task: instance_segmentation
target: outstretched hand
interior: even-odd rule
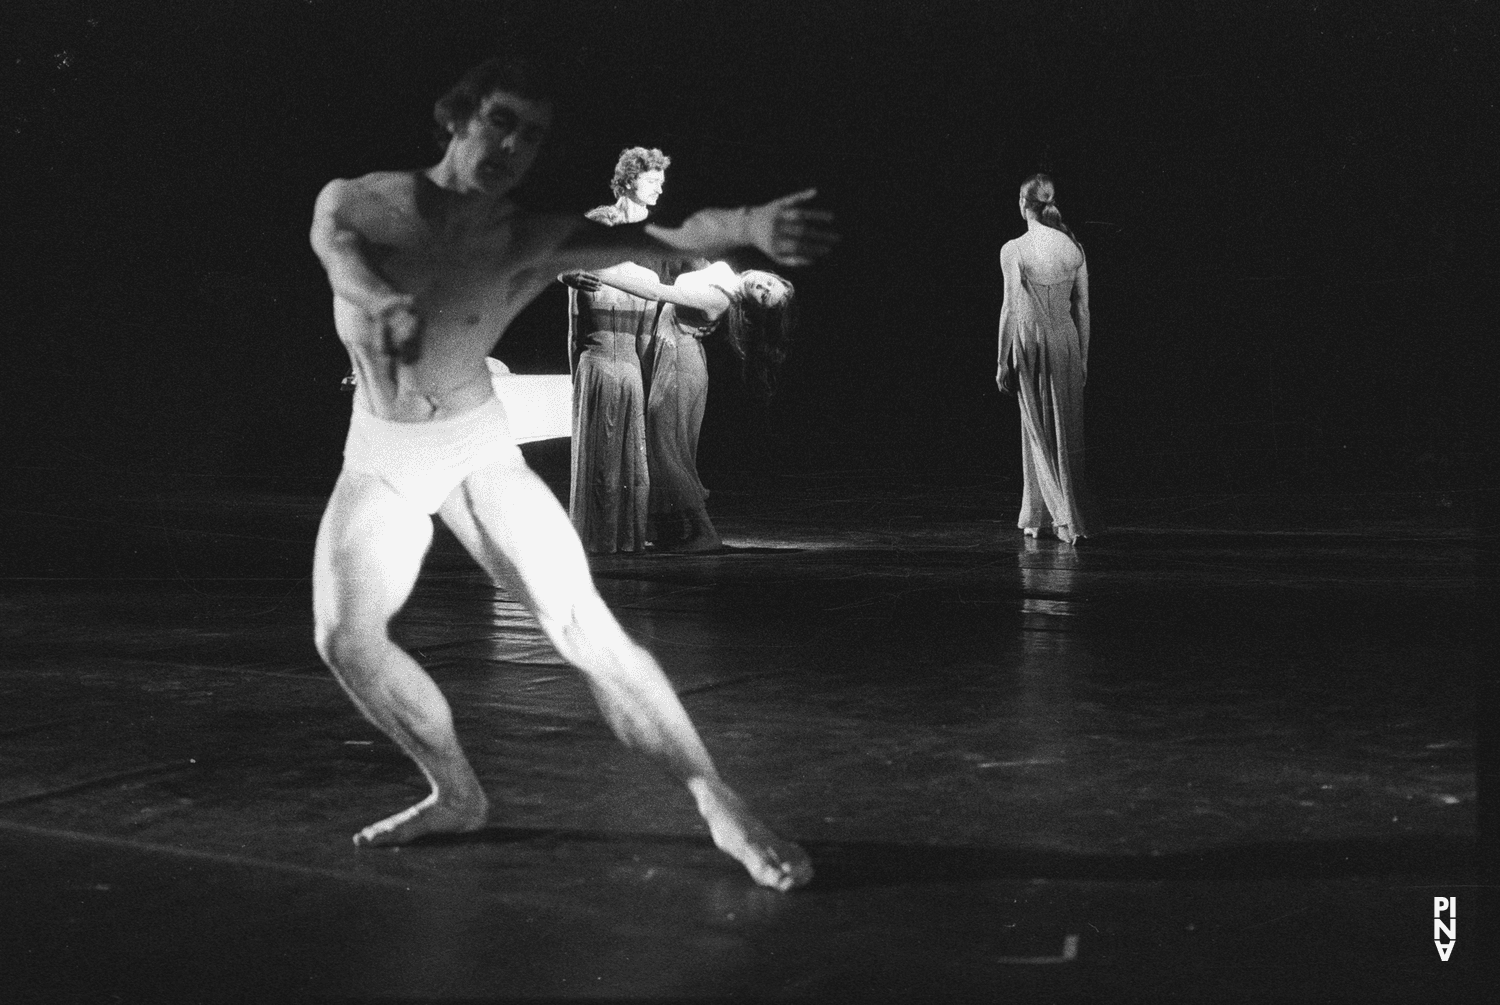
[[[811,188],[750,208],[750,234],[755,247],[779,265],[789,267],[805,266],[829,252],[840,236],[830,228],[834,215],[829,211],[806,207],[806,203],[815,197],[817,190]]]
[[[590,293],[598,291],[603,285],[598,276],[594,273],[580,270],[576,270],[558,275],[559,281],[576,290]]]

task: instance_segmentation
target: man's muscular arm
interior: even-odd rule
[[[804,266],[831,250],[838,237],[829,227],[833,217],[829,212],[803,206],[817,191],[810,189],[753,208],[702,210],[674,229],[651,224],[609,227],[582,221],[555,250],[554,270],[597,269],[642,256],[695,257],[719,257],[735,248],[755,247],[781,266]]]
[[[333,294],[361,310],[373,321],[368,335],[374,345],[368,346],[383,355],[401,357],[415,350],[418,321],[413,309],[413,298],[396,290],[371,267],[365,256],[365,239],[350,220],[350,211],[360,199],[368,197],[356,182],[339,179],[329,183],[320,193],[315,204],[310,240],[313,250],[325,267]],[[340,331],[341,337],[347,338],[354,333]]]
[[[803,205],[816,196],[816,189],[806,189],[759,206],[734,209],[705,209],[691,216],[678,228],[670,229],[648,224],[645,228],[648,234],[677,251],[716,258],[738,247],[755,247],[780,266],[794,267],[807,265],[828,252],[838,240],[838,235],[829,228],[833,218],[829,211],[809,208]]]

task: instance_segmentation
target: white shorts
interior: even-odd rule
[[[481,405],[452,418],[427,422],[397,422],[381,419],[365,410],[356,396],[344,452],[344,469],[376,475],[395,491],[428,514],[435,514],[452,491],[474,471],[500,463],[525,464],[509,427],[506,410],[498,399],[492,398]]]

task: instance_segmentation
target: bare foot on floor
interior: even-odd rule
[[[653,542],[655,549],[659,552],[684,553],[697,553],[724,550],[723,541],[711,524],[704,526],[696,526],[690,534],[674,538],[666,537]]]
[[[677,544],[671,550],[679,552],[691,553],[717,551],[724,548],[722,540],[715,532],[714,534],[695,536]]]
[[[727,550],[721,539],[714,537],[709,539],[697,538],[675,542],[670,544],[654,544],[654,551],[663,554],[687,554],[704,553]]]
[[[799,846],[778,836],[753,816],[736,794],[721,782],[705,782],[695,793],[700,811],[708,824],[716,846],[743,864],[757,883],[781,891],[786,891],[805,885],[812,879],[813,871],[809,858]]]
[[[704,511],[673,514],[670,518],[660,516],[656,523],[657,532],[653,537],[653,543],[657,552],[698,553],[724,550],[724,545],[716,529]]]
[[[428,834],[466,833],[481,829],[486,823],[488,815],[488,802],[482,793],[462,799],[440,799],[436,792],[408,809],[366,827],[353,837],[355,846],[387,846],[404,844]]]

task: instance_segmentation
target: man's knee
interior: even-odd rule
[[[606,671],[630,664],[644,655],[644,651],[626,635],[606,605],[596,597],[570,605],[566,612],[554,614],[544,611],[538,611],[539,621],[561,655],[571,663],[589,672],[597,670]]]
[[[381,653],[392,644],[386,631],[334,620],[320,621],[315,624],[314,639],[316,649],[325,664],[342,675],[358,675],[362,669],[372,669],[378,664]]]

